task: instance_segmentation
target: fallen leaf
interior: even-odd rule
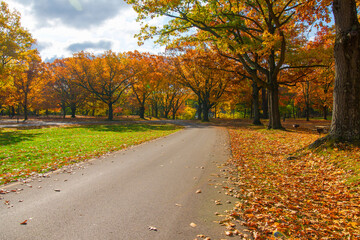
[[[190,226],[194,228],[197,227],[197,224],[196,224],[192,222],[191,224],[190,222]]]
[[[58,189],[54,189],[55,192],[60,192],[62,190]]]
[[[152,226],[150,226],[147,228],[151,231],[158,231],[156,227]]]
[[[27,220],[24,220],[24,221],[19,224],[23,225],[27,225]]]
[[[201,193],[202,192],[201,189],[199,189],[195,192],[197,193]]]

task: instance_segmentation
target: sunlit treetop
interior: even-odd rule
[[[137,36],[140,43],[149,38],[158,36],[158,43],[167,44],[171,42],[184,40],[184,34],[193,35],[194,31],[189,31],[190,29],[195,28],[204,34],[197,35],[198,40],[215,40],[226,47],[231,44],[241,50],[238,46],[242,44],[242,48],[249,48],[245,45],[254,45],[259,48],[258,43],[263,48],[273,47],[280,38],[278,29],[284,32],[287,31],[291,34],[298,34],[313,25],[321,26],[324,21],[329,22],[329,6],[332,1],[307,1],[279,0],[275,1],[265,0],[247,0],[243,1],[239,0],[212,0],[208,1],[188,0],[177,0],[173,1],[167,0],[146,0],[142,1],[128,0],[128,3],[132,4],[134,8],[138,13],[138,21],[142,21],[148,18],[153,18],[161,16],[170,17],[170,20],[162,26],[152,26],[144,24],[142,30]]]
[[[18,59],[22,57],[31,47],[35,42],[28,30],[27,30],[21,26],[21,19],[20,14],[16,11],[11,11],[6,3],[2,0],[0,7],[0,66],[2,70],[8,62],[9,63],[12,59]]]

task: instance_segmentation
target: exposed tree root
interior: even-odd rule
[[[317,149],[327,147],[331,148],[338,147],[340,143],[341,144],[349,144],[357,146],[360,146],[360,141],[358,140],[351,141],[345,140],[335,135],[330,134],[326,136],[321,138],[320,138],[311,144],[310,144],[308,148],[311,149]]]

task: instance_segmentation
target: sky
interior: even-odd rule
[[[43,60],[46,61],[51,61],[56,58],[69,57],[74,53],[82,50],[91,52],[97,54],[102,53],[107,50],[111,50],[117,52],[131,51],[136,50],[143,52],[159,53],[164,51],[164,47],[154,45],[152,41],[146,41],[144,45],[138,47],[137,40],[134,36],[140,29],[140,23],[136,22],[137,13],[122,0],[7,0],[10,9],[16,9],[21,15],[22,26],[29,30],[32,35],[37,41],[37,47]],[[150,23],[157,25],[161,24],[162,18],[156,18]]]

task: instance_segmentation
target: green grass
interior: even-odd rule
[[[157,125],[135,124],[129,124],[127,125],[91,125],[76,127],[60,127],[33,129],[4,129],[0,130],[0,184],[7,183],[19,178],[25,178],[34,173],[42,173],[57,169],[63,166],[102,155],[106,153],[123,149],[129,146],[134,145],[173,133],[181,128],[171,125]]]

